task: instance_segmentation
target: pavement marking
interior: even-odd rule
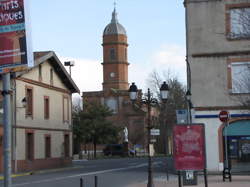
[[[22,186],[34,184],[38,184],[48,182],[63,180],[71,178],[73,178],[85,176],[101,174],[106,173],[117,171],[127,170],[132,169],[144,167],[148,165],[149,164],[146,163],[142,164],[138,164],[140,165],[126,167],[113,169],[104,170],[100,171],[85,173],[75,175],[60,177],[55,178],[51,179],[47,179],[38,181],[23,183],[18,184],[14,184],[11,186]]]

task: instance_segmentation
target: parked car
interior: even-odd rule
[[[125,155],[124,154],[124,148],[123,144],[108,144],[103,150],[104,155],[107,156],[111,155],[112,156],[116,155],[121,156]],[[133,156],[135,155],[135,151],[130,149],[129,150],[129,155],[133,155]]]

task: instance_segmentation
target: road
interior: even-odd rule
[[[145,182],[147,179],[147,158],[122,158],[120,159],[106,159],[100,160],[84,161],[74,162],[74,167],[55,170],[51,171],[49,170],[34,174],[35,175],[25,176],[13,178],[13,187],[17,186],[20,187],[72,187],[80,187],[80,178],[83,178],[84,183],[84,187],[94,187],[94,176],[98,176],[98,187],[124,187],[140,182]],[[167,158],[153,158],[153,167],[154,177],[158,178],[162,178],[166,179],[166,172]],[[0,187],[4,186],[2,181],[0,181]],[[172,163],[169,159],[168,162],[170,164]]]

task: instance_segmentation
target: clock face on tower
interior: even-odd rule
[[[115,77],[115,73],[113,72],[111,72],[110,75],[111,78],[114,78]]]

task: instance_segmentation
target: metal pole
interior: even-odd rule
[[[180,170],[179,172],[178,170],[178,186],[181,187],[182,187],[181,174]]]
[[[167,160],[166,171],[167,181],[169,181],[169,177],[168,164],[168,158]]]
[[[208,187],[207,178],[207,171],[208,170],[204,169],[204,179],[205,187]]]
[[[148,112],[148,128],[147,126],[148,132],[148,138],[147,136],[148,140],[148,182],[147,187],[152,187],[154,186],[153,182],[152,171],[152,162],[150,154],[150,147],[151,137],[150,133],[151,127],[151,100],[150,89],[148,89],[147,101],[145,102],[147,102]]]
[[[189,22],[188,17],[188,11],[187,0],[184,0],[184,4],[183,2],[185,9],[185,22],[186,38],[186,63],[187,79],[187,91],[188,89],[191,93],[191,69],[189,59],[189,31],[188,24],[189,26],[188,20]],[[187,113],[187,118],[188,124],[192,123],[191,112],[191,101],[188,101],[187,111],[188,115]]]
[[[12,186],[11,175],[11,113],[10,94],[10,73],[7,73],[3,75],[3,91],[2,93],[4,98],[3,99],[3,110],[4,112],[3,121],[4,127],[3,125],[4,131],[3,135],[4,137],[4,187],[10,187]]]
[[[185,32],[186,36],[186,63],[187,79],[187,91],[188,89],[191,93],[191,69],[189,61],[189,30],[187,29],[189,29],[188,25],[189,27],[188,12],[187,0],[184,0],[184,4],[183,2],[185,9],[185,26],[186,34]]]
[[[224,137],[225,143],[225,168],[228,169],[228,150],[227,135],[227,128],[228,124],[227,123],[229,122],[226,122],[225,125]]]
[[[98,178],[99,177],[95,176],[95,187],[98,187]]]
[[[69,67],[70,77],[71,75],[71,64]]]
[[[83,187],[83,178],[80,178],[80,187]]]

